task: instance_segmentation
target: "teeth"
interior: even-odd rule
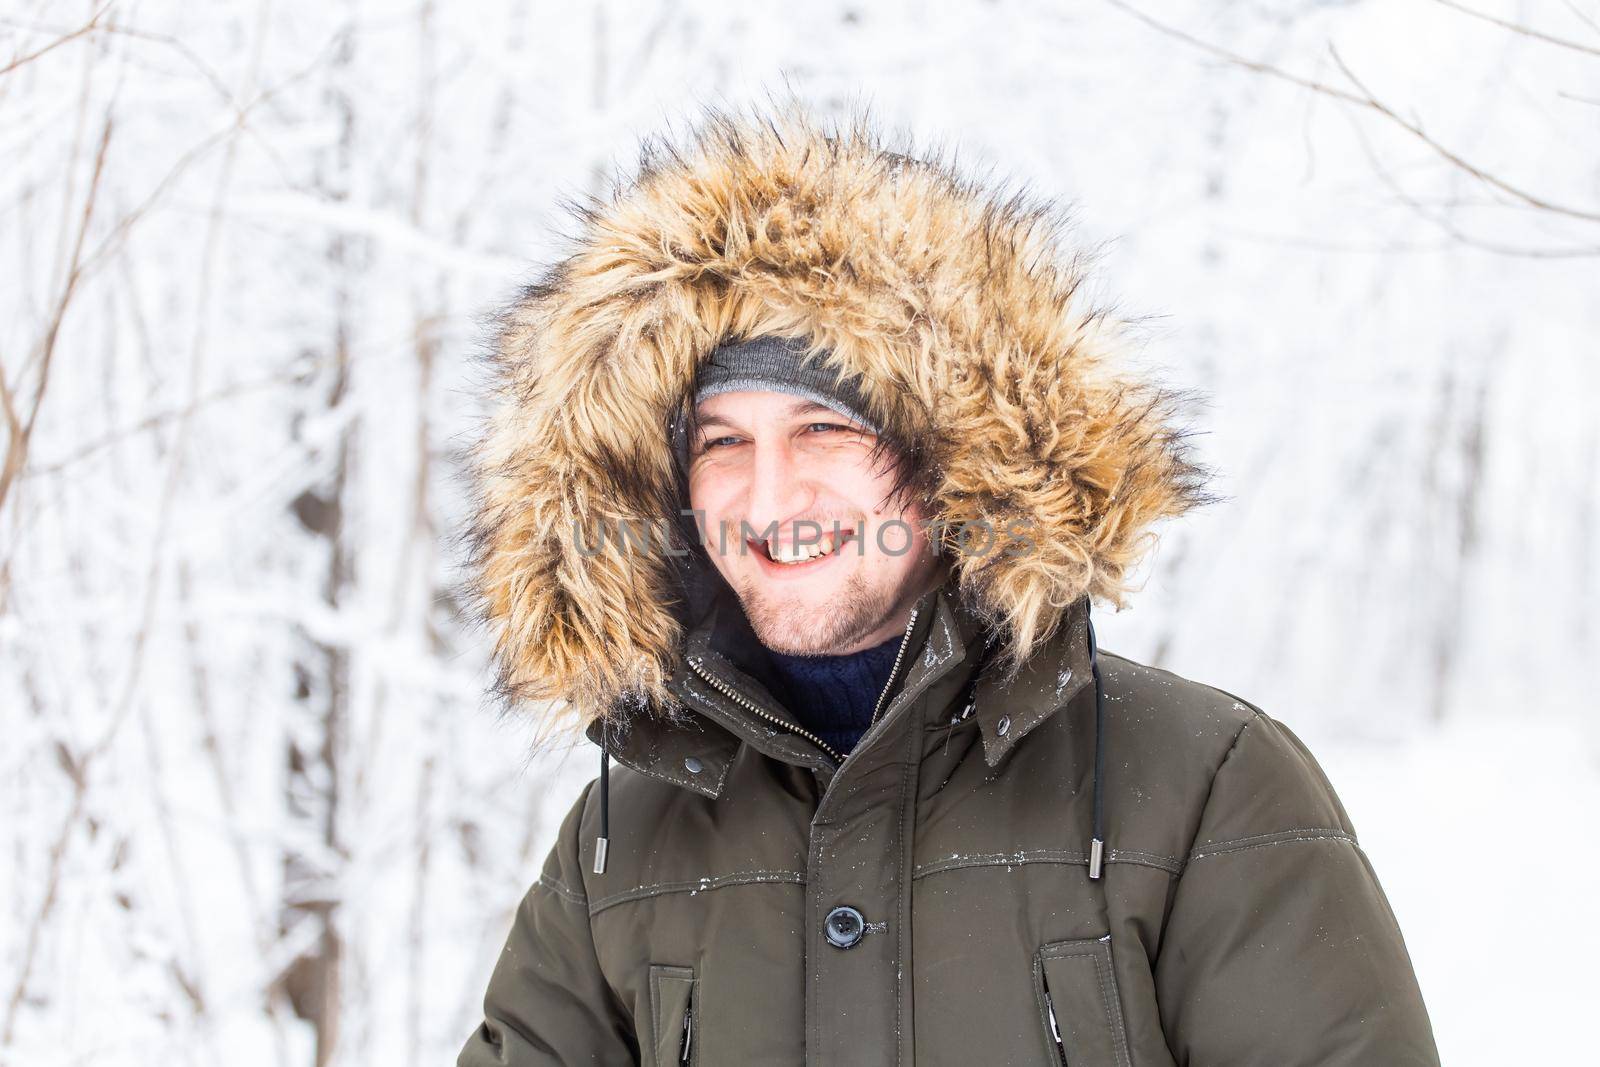
[[[810,561],[833,551],[837,547],[833,536],[831,532],[823,534],[819,542],[802,546],[796,545],[778,545],[768,542],[768,554],[777,562],[791,565]]]

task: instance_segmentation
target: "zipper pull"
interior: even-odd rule
[[[1044,993],[1047,1009],[1048,1019],[1055,1044],[1062,1064],[1067,1064],[1067,1059],[1053,1008],[1053,1002],[1047,988]]]
[[[693,1012],[692,1003],[685,1011],[683,1032],[679,1063],[685,1067],[691,1063],[690,1054],[692,1035],[692,1024]]]

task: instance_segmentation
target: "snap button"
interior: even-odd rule
[[[698,758],[693,756],[688,756],[684,761],[684,765],[687,771],[692,774],[698,774],[703,768],[702,762]]]
[[[857,909],[847,906],[839,906],[829,912],[825,921],[825,933],[830,943],[839,948],[848,948],[856,944],[861,938],[864,928],[864,918]]]
[[[1010,723],[1010,718],[1007,716],[1001,718],[997,725],[997,734],[1003,736],[1007,733]]]

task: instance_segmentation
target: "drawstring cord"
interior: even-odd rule
[[[593,869],[595,874],[605,873],[609,837],[608,784],[609,756],[608,733],[602,725],[601,736],[601,767],[599,776],[600,798],[600,833],[596,840],[595,860]]]
[[[1105,699],[1102,678],[1097,656],[1097,645],[1092,619],[1088,617],[1090,605],[1086,601],[1086,617],[1091,658],[1091,668],[1095,689],[1095,732],[1094,745],[1092,837],[1087,876],[1092,880],[1098,880],[1102,876],[1104,855],[1104,794],[1103,790],[1104,770]]]

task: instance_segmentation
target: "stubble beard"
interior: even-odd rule
[[[765,647],[786,655],[830,655],[851,646],[880,627],[894,607],[896,598],[893,591],[869,587],[858,572],[846,576],[842,590],[823,607],[812,607],[790,596],[765,594],[755,579],[748,579],[737,587],[736,591],[752,629]]]

